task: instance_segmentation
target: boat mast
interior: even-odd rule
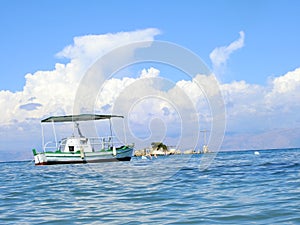
[[[78,133],[80,137],[84,137],[82,134],[81,129],[80,131],[79,123],[78,122],[74,122],[77,129]]]

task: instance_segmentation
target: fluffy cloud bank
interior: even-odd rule
[[[223,93],[226,105],[227,115],[228,132],[233,134],[232,136],[228,135],[223,144],[223,148],[234,148],[238,149],[255,148],[273,148],[296,147],[300,145],[300,141],[296,138],[300,133],[300,117],[299,113],[300,107],[300,67],[281,76],[272,79],[267,86],[248,84],[244,81],[234,82],[222,85]]]
[[[0,91],[0,109],[2,113],[0,120],[0,125],[10,125],[16,122],[23,122],[27,120],[40,119],[48,115],[59,114],[71,114],[73,109],[73,104],[76,91],[81,78],[92,63],[104,54],[116,47],[134,42],[143,41],[152,41],[157,34],[159,34],[159,30],[155,29],[147,29],[131,32],[122,32],[114,34],[96,35],[90,35],[79,37],[75,37],[73,45],[69,45],[56,55],[60,57],[65,57],[71,61],[66,64],[57,63],[54,70],[50,71],[38,71],[32,74],[25,74],[26,84],[21,92]]]

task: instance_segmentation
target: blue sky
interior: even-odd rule
[[[280,147],[292,147],[300,145],[296,138],[300,131],[300,119],[296,112],[300,109],[299,92],[300,88],[299,73],[300,32],[299,28],[300,18],[300,1],[280,0],[275,1],[257,0],[168,1],[107,1],[89,0],[85,1],[31,0],[24,1],[2,0],[0,4],[0,25],[1,29],[0,42],[0,93],[4,96],[1,102],[10,101],[20,105],[0,105],[1,109],[8,114],[14,111],[14,116],[19,115],[15,110],[27,110],[33,113],[35,109],[42,108],[44,103],[37,101],[40,97],[33,95],[20,101],[26,81],[28,84],[25,89],[38,88],[34,84],[42,84],[38,70],[45,74],[52,71],[62,71],[62,67],[57,68],[56,63],[67,65],[75,56],[63,50],[68,46],[74,49],[79,48],[74,41],[76,37],[88,45],[89,38],[80,38],[91,35],[114,35],[121,32],[126,32],[130,35],[140,30],[147,38],[171,42],[190,50],[198,55],[216,75],[222,85],[227,114],[227,131],[228,137],[224,142],[224,149],[234,149]],[[22,132],[27,125],[19,121],[19,125],[4,124],[1,129],[0,152],[15,147],[10,138],[18,134],[24,142],[29,142],[25,146],[29,148],[30,142]],[[239,47],[233,49],[221,66],[215,70],[211,55],[214,50],[219,49],[228,51],[230,44],[239,44]],[[278,137],[272,145],[266,144],[263,140],[271,140]],[[148,66],[148,74],[154,73]],[[258,140],[256,144],[252,144],[251,140]],[[35,136],[39,131],[32,129]],[[40,79],[39,83],[34,81]]]
[[[53,68],[55,63],[59,61],[55,56],[62,48],[72,42],[73,37],[90,34],[101,34],[135,30],[153,27],[160,29],[162,33],[157,39],[173,42],[190,49],[197,54],[210,66],[209,54],[215,47],[224,45],[237,38],[239,31],[243,30],[246,35],[245,47],[234,54],[228,63],[227,74],[222,77],[225,81],[242,79],[252,83],[265,83],[268,76],[275,76],[283,74],[287,71],[294,69],[299,65],[297,54],[300,50],[299,37],[299,27],[300,15],[298,11],[300,5],[299,1],[243,1],[231,0],[223,1],[219,0],[209,1],[158,1],[58,1],[54,0],[48,1],[25,1],[3,0],[0,4],[1,49],[0,88],[14,91],[23,89],[24,83],[24,74],[38,70],[49,70]]]

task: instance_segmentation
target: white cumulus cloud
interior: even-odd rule
[[[272,81],[273,87],[272,94],[283,94],[297,91],[299,94],[300,84],[300,68],[298,68],[293,71],[291,71],[284,75],[276,78]]]
[[[156,29],[147,29],[130,32],[122,32],[114,34],[92,35],[88,35],[74,38],[74,43],[66,47],[56,55],[70,59],[70,62],[66,64],[57,63],[54,70],[50,71],[39,71],[25,75],[26,84],[21,92],[0,91],[0,109],[2,113],[0,120],[0,124],[10,124],[14,121],[22,122],[28,118],[34,118],[39,119],[42,117],[53,114],[71,114],[75,95],[80,80],[91,63],[96,60],[102,55],[119,46],[140,41],[151,41],[160,31]]]
[[[290,135],[292,130],[297,131],[300,136],[300,116],[298,112],[300,111],[300,67],[281,76],[273,78],[267,86],[252,84],[248,84],[244,81],[234,81],[220,86],[223,93],[227,114],[227,132],[239,134],[234,138],[228,136],[224,143],[225,148],[248,148],[261,146],[261,148],[294,147],[300,142],[295,139],[296,135]],[[256,142],[252,142],[253,146],[248,145],[256,138]],[[252,140],[250,141],[240,141],[244,139]],[[283,137],[285,134],[290,136]]]
[[[225,65],[231,54],[235,51],[243,47],[244,45],[245,33],[242,31],[239,32],[240,38],[235,41],[231,43],[227,46],[218,47],[213,50],[210,54],[210,58],[215,72],[219,72],[220,68]]]

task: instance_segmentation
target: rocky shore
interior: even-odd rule
[[[196,150],[192,149],[188,150],[180,150],[171,148],[161,149],[163,148],[157,149],[156,147],[152,148],[146,148],[138,150],[137,149],[134,153],[134,156],[138,156],[136,157],[143,156],[147,156],[151,155],[152,156],[167,155],[171,155],[190,154],[199,154],[208,153],[208,147],[204,145],[202,150]]]

